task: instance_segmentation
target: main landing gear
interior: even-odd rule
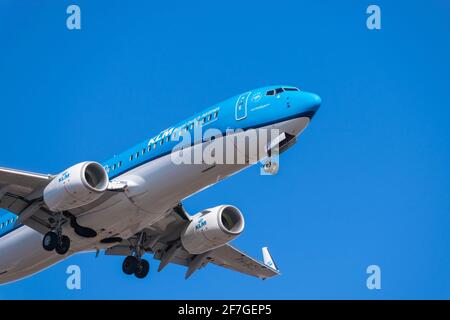
[[[126,257],[123,262],[122,267],[123,272],[128,275],[134,274],[137,278],[142,279],[148,275],[150,267],[149,262],[146,260],[141,258],[145,251],[143,245],[145,234],[141,233],[138,240],[137,244],[132,248],[132,255]]]
[[[43,248],[47,251],[51,251],[55,250],[58,254],[63,255],[69,250],[70,246],[70,238],[64,235],[58,235],[58,233],[51,231],[44,235],[43,242]]]
[[[148,261],[144,259],[140,258],[136,256],[127,256],[123,262],[122,267],[123,272],[128,275],[134,274],[137,278],[141,279],[146,277],[148,274],[150,266]]]
[[[59,254],[62,255],[66,254],[70,248],[70,238],[62,234],[61,221],[61,214],[58,214],[58,220],[57,225],[54,231],[47,232],[44,236],[42,243],[43,247],[46,251],[54,251]]]

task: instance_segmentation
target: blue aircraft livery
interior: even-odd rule
[[[111,179],[116,177],[138,166],[170,153],[175,146],[180,143],[180,134],[187,131],[192,132],[196,126],[200,126],[205,130],[209,128],[217,129],[225,135],[227,129],[232,128],[246,129],[264,127],[279,122],[302,116],[312,118],[320,105],[321,101],[317,95],[303,92],[297,88],[288,86],[272,86],[259,89],[253,92],[249,92],[233,97],[197,114],[191,118],[183,121],[174,126],[164,130],[157,135],[143,142],[107,161],[104,165]],[[197,137],[193,144],[202,142],[203,137]],[[298,104],[298,100],[303,102]],[[251,115],[247,115],[249,111]]]
[[[188,267],[184,278],[188,278],[196,271],[210,262],[263,280],[279,275],[266,246],[263,250],[264,262],[259,262],[229,244],[244,231],[244,214],[232,204],[217,205],[193,214],[186,212],[182,204],[183,200],[258,162],[264,162],[261,169],[268,174],[276,173],[277,164],[274,151],[283,152],[294,145],[321,105],[320,97],[292,86],[277,85],[244,92],[210,107],[172,126],[102,163],[87,161],[78,163],[56,175],[35,173],[0,167],[0,209],[9,210],[0,215],[0,284],[17,280],[29,276],[78,252],[102,251],[107,255],[123,255],[122,272],[141,278],[148,276],[149,262],[144,258],[144,254],[153,254],[154,259],[160,260],[159,272],[171,262]],[[243,155],[243,162],[200,161],[194,165],[176,163],[172,158],[175,154],[192,152],[225,141],[230,133],[237,140],[224,150],[226,156],[237,154]],[[268,129],[275,134],[253,141],[264,146],[254,154],[256,161],[250,161],[246,144],[240,145],[238,141],[245,141],[245,135],[250,132],[261,133]]]

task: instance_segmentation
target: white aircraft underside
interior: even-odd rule
[[[64,256],[43,249],[42,242],[43,234],[49,230],[39,223],[47,213],[39,210],[29,213],[20,208],[21,215],[33,215],[23,221],[23,225],[2,237],[0,243],[0,283],[6,283],[32,275],[76,253],[100,250],[106,250],[106,254],[127,256],[133,253],[131,248],[143,237],[143,247],[147,253],[153,253],[155,259],[161,260],[160,270],[169,262],[188,266],[188,277],[195,271],[210,262],[237,271],[265,279],[279,274],[277,269],[248,257],[230,245],[226,244],[202,254],[197,255],[187,252],[179,241],[181,231],[185,228],[191,218],[179,204],[182,200],[246,168],[248,164],[209,165],[205,164],[191,165],[175,165],[169,154],[137,167],[113,179],[113,181],[125,181],[128,187],[122,191],[109,191],[100,199],[79,209],[70,210],[79,225],[88,227],[97,231],[97,236],[90,238],[79,236],[67,222],[62,227],[62,233],[71,239],[70,249]],[[269,126],[294,136],[299,135],[308,124],[310,119],[306,117],[302,117],[274,124]],[[10,181],[11,189],[19,194],[23,184],[21,177],[16,185],[14,181],[14,172],[8,172],[6,180]],[[102,243],[102,239],[116,239],[120,242]],[[5,196],[5,201],[15,203],[11,199]],[[0,170],[0,182],[3,174]],[[29,177],[23,177],[25,182]],[[202,147],[197,145],[192,148]]]

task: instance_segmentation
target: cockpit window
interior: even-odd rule
[[[267,96],[268,94],[268,96],[282,93],[284,91],[283,88],[278,88],[276,89],[267,91],[266,94]]]
[[[290,87],[288,88],[283,88],[285,92],[286,91],[299,91],[299,89],[298,88]]]

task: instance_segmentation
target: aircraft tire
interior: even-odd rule
[[[42,243],[43,248],[47,251],[52,251],[56,248],[58,241],[58,237],[56,233],[51,231],[49,232],[47,232],[44,236]]]
[[[124,260],[122,265],[122,269],[125,274],[130,275],[136,272],[137,268],[138,262],[137,258],[133,256],[127,256]]]
[[[146,277],[148,275],[150,266],[148,261],[144,259],[140,259],[142,260],[138,263],[135,273],[135,276],[140,279],[142,279]]]
[[[57,241],[57,246],[56,244],[55,250],[58,254],[63,255],[67,253],[70,247],[70,238],[64,235],[63,235],[59,241]]]

